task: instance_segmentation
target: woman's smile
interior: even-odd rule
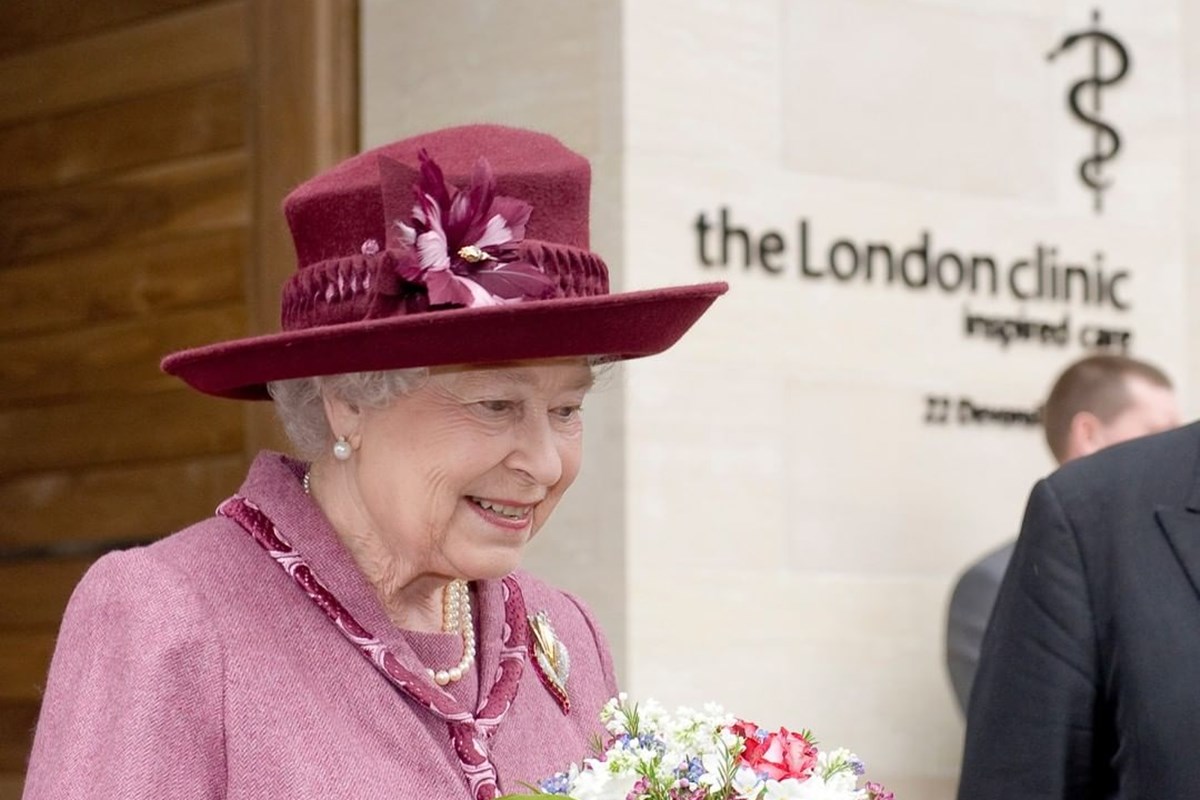
[[[584,358],[511,362],[493,367],[444,367],[433,369],[419,386],[383,407],[357,406],[342,402],[329,403],[335,429],[355,446],[353,459],[327,463],[341,478],[324,480],[339,495],[327,496],[326,513],[346,535],[365,573],[389,576],[395,591],[425,574],[473,580],[500,577],[518,568],[523,548],[541,528],[579,471],[582,446],[582,403],[594,377]]]
[[[498,500],[469,496],[466,499],[477,514],[490,523],[508,530],[516,531],[528,528],[531,521],[534,505],[522,504],[516,501],[506,500]]]

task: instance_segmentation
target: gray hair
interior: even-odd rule
[[[269,382],[267,388],[274,402],[276,413],[295,452],[301,458],[314,460],[329,450],[334,440],[325,412],[323,399],[326,394],[356,407],[385,408],[398,398],[421,387],[429,375],[428,367],[396,370],[347,373],[325,376],[317,376]],[[608,377],[616,365],[612,357],[590,356],[586,360],[598,384]]]
[[[323,398],[326,394],[357,407],[383,408],[391,404],[396,398],[419,388],[428,376],[428,370],[422,367],[396,370],[348,373],[325,376],[317,376],[270,382],[267,388],[274,402],[276,412],[297,455],[307,459],[314,459],[329,449],[334,438],[325,413]]]

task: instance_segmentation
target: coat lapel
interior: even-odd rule
[[[1192,488],[1183,507],[1158,506],[1154,514],[1176,557],[1183,567],[1195,591],[1200,595],[1200,471],[1193,474]]]

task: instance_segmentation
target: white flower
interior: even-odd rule
[[[859,764],[861,769],[861,762],[854,753],[845,748],[839,748],[831,751],[822,751],[818,754],[817,765],[813,775],[823,778],[828,785],[844,792],[850,792],[856,789],[859,774],[854,771],[854,764]]]
[[[700,710],[681,707],[670,713],[652,699],[635,704],[623,694],[605,704],[600,718],[613,738],[603,760],[591,759],[569,769],[569,795],[576,800],[626,800],[643,777],[659,792],[702,787],[714,795],[727,788],[746,800],[866,800],[866,790],[857,788],[862,763],[847,748],[819,752],[811,777],[804,779],[771,780],[738,762],[745,743],[729,729],[737,720],[718,705],[709,703]]]
[[[625,728],[626,720],[625,716],[621,711],[627,699],[626,693],[621,693],[616,697],[608,700],[602,708],[600,714],[600,719],[610,733],[615,736],[620,735],[627,732]]]
[[[855,789],[853,782],[847,786],[839,782],[828,783],[818,775],[814,775],[808,779],[803,781],[788,779],[781,781],[767,780],[762,800],[858,800],[863,796],[860,790]]]
[[[612,748],[606,752],[604,764],[600,768],[615,774],[623,772],[635,772],[640,762],[637,754],[632,750],[621,748]]]
[[[749,767],[742,766],[737,769],[732,780],[732,786],[738,795],[749,798],[758,798],[763,789],[765,782]]]
[[[657,734],[663,731],[669,722],[669,716],[665,709],[658,703],[651,699],[636,705],[639,722],[640,732],[644,733]]]
[[[741,744],[741,738],[727,729],[721,729],[718,734],[718,738],[721,743],[726,749],[731,751],[737,746]]]
[[[576,800],[624,800],[631,791],[638,778],[637,774],[612,774],[607,770],[585,769],[576,776],[571,786],[570,796]],[[599,763],[590,761],[589,765]]]
[[[689,753],[697,753],[714,748],[729,749],[728,744],[721,741],[722,730],[733,724],[733,716],[724,714],[719,706],[710,703],[702,713],[686,707],[678,708],[674,717],[667,721],[667,726],[664,732],[667,741],[676,743],[680,749]]]

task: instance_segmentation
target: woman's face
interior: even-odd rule
[[[434,368],[422,386],[382,409],[364,408],[355,413],[354,455],[348,463],[359,517],[397,560],[418,572],[470,579],[501,577],[517,567],[525,545],[542,526],[578,473],[582,452],[581,404],[592,382],[591,370],[582,359],[520,362],[489,368]]]

